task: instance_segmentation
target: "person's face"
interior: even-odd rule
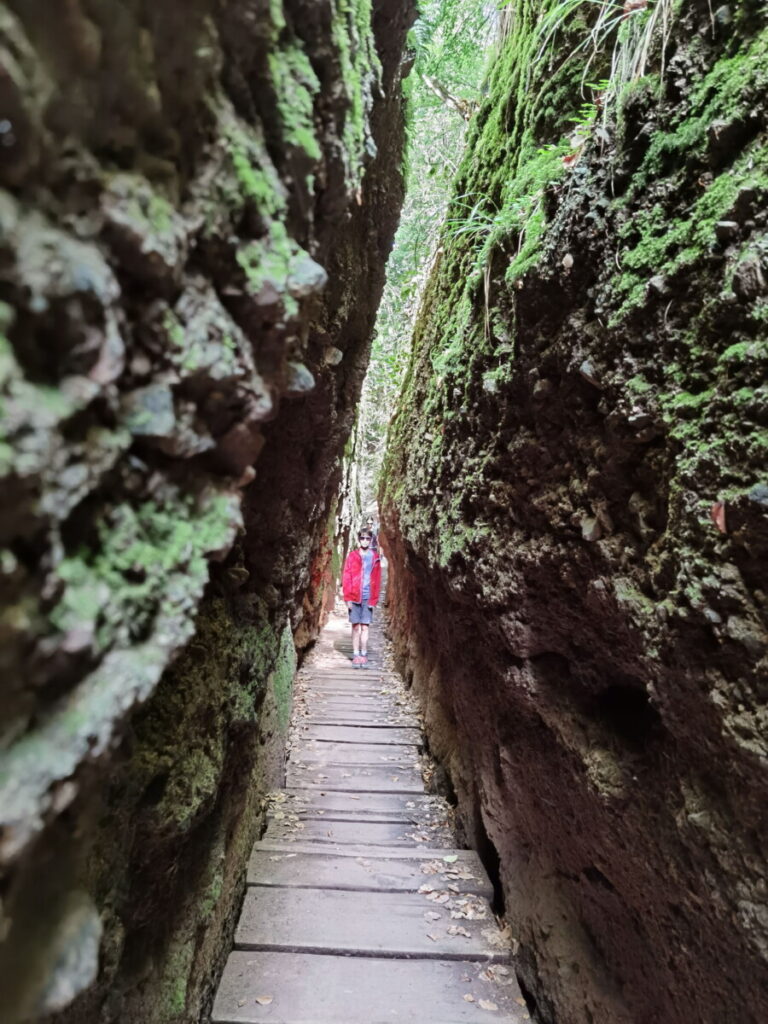
[[[370,537],[363,535],[358,538],[359,544],[363,550],[367,550],[370,545]]]

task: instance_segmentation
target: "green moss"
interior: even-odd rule
[[[302,149],[311,160],[321,160],[321,151],[315,135],[314,112],[314,101],[320,90],[320,83],[307,56],[297,43],[270,54],[268,60],[284,137],[287,144]]]
[[[679,217],[670,211],[683,179],[676,177],[697,160],[704,160],[713,124],[731,125],[749,117],[752,104],[768,89],[768,30],[762,31],[742,55],[722,57],[692,91],[672,127],[655,131],[646,156],[626,195],[614,203],[613,210],[619,214],[641,200],[650,182],[665,176],[669,184],[653,207],[642,207],[620,228],[619,235],[627,244],[621,256],[621,271],[611,281],[611,290],[618,298],[618,306],[609,323],[614,326],[646,301],[648,279],[657,276],[670,277],[704,259],[717,243],[714,229],[718,221],[730,218],[741,188],[754,188],[760,196],[768,193],[768,151],[760,139],[743,149],[729,166],[724,166],[711,182],[701,177],[701,194]]]
[[[162,602],[165,612],[174,600],[173,576],[182,571],[192,576],[207,574],[207,553],[223,546],[231,528],[232,508],[228,497],[215,495],[201,502],[180,495],[163,503],[147,502],[135,508],[123,503],[113,509],[98,526],[99,546],[94,550],[83,549],[63,559],[56,572],[65,585],[62,597],[51,613],[51,621],[61,632],[95,622],[97,649],[103,651],[115,644],[129,646],[145,637]]]
[[[187,992],[194,955],[194,947],[192,941],[186,941],[174,946],[165,960],[161,985],[160,1003],[163,1004],[161,1020],[165,1021],[182,1017],[186,1009]]]
[[[138,717],[137,730],[136,772],[143,785],[160,789],[150,809],[159,830],[189,831],[201,814],[209,810],[219,792],[232,730],[253,734],[268,690],[274,689],[280,729],[284,733],[290,713],[291,683],[296,662],[289,627],[279,631],[272,623],[266,606],[260,602],[252,603],[247,622],[239,621],[224,598],[210,597],[202,604],[196,620],[194,638],[162,680],[150,706]],[[200,727],[201,715],[205,720],[205,728]]]
[[[277,664],[272,675],[272,682],[280,727],[283,730],[287,729],[292,709],[292,690],[297,660],[292,631],[288,623],[281,634]]]
[[[20,477],[32,476],[42,473],[49,465],[51,456],[50,441],[51,432],[90,401],[85,391],[75,394],[43,384],[32,383],[25,376],[6,333],[12,327],[14,315],[10,307],[0,302],[0,476],[15,474]],[[129,442],[124,436],[119,439],[124,446]]]
[[[360,187],[367,156],[371,155],[372,143],[367,122],[367,116],[374,81],[380,77],[381,69],[371,30],[372,14],[371,0],[338,0],[334,11],[332,27],[332,38],[339,54],[342,76],[349,105],[343,128],[343,139],[347,162],[347,175],[352,188]]]

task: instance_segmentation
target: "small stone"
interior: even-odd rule
[[[323,267],[306,254],[304,254],[291,262],[290,272],[287,281],[288,291],[296,299],[304,298],[321,291],[327,283],[328,275]]]
[[[128,430],[135,436],[160,437],[168,437],[173,433],[176,422],[174,409],[173,394],[170,387],[164,384],[153,384],[126,394],[122,404]]]
[[[627,422],[630,427],[636,430],[640,430],[650,426],[653,422],[653,417],[646,412],[641,410],[633,410],[627,418]]]
[[[756,484],[748,493],[749,500],[767,510],[768,510],[768,485],[762,484]]]
[[[579,367],[579,372],[584,379],[594,386],[599,388],[600,384],[598,376],[592,363],[588,360],[583,360]]]
[[[329,346],[325,351],[324,358],[326,365],[336,366],[340,364],[345,354],[339,349],[333,346]]]
[[[291,397],[302,396],[312,391],[316,385],[315,378],[309,369],[303,364],[299,362],[288,362],[288,374],[285,395]]]
[[[738,237],[740,227],[737,221],[724,220],[717,223],[715,227],[715,233],[718,240],[724,244]]]
[[[662,297],[667,296],[670,292],[670,288],[666,278],[664,275],[654,275],[648,282],[648,290],[652,293]]]
[[[746,186],[739,189],[734,206],[734,217],[739,221],[744,221],[749,217],[757,197],[757,192],[752,186]]]
[[[756,299],[766,291],[766,282],[760,261],[755,255],[749,255],[740,262],[734,271],[732,287],[734,292],[739,298],[749,301]]]
[[[580,525],[583,539],[588,542],[594,542],[600,539],[602,535],[602,527],[597,517],[591,516],[580,519]]]
[[[728,636],[747,650],[752,657],[759,658],[764,654],[768,645],[765,634],[761,627],[744,617],[738,616],[730,616],[727,621],[725,631]]]

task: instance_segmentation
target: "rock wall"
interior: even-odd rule
[[[765,475],[768,438],[768,153],[764,96],[768,78],[768,32],[759,3],[626,4],[618,38],[595,23],[596,5],[571,5],[567,21],[557,22],[556,3],[519,1],[510,6],[486,101],[474,120],[439,258],[420,314],[405,392],[390,437],[384,499],[393,630],[404,667],[424,705],[431,744],[453,786],[468,837],[497,871],[523,979],[542,1021],[563,1024],[665,1024],[763,1021],[768,1013],[768,928],[766,882],[768,482]]]
[[[319,626],[342,457],[367,361],[371,331],[402,196],[401,50],[413,13],[409,2],[357,0],[199,0],[153,4],[142,0],[11,0],[0,12],[0,469],[5,493],[0,524],[0,630],[4,691],[0,714],[0,976],[4,1021],[198,1022],[211,993],[242,893],[246,853],[260,826],[263,794],[279,776],[296,655],[311,642]]]

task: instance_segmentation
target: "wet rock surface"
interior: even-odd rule
[[[594,1024],[762,1021],[768,1011],[768,933],[765,916],[766,648],[765,382],[766,160],[764,105],[766,34],[755,4],[720,10],[713,26],[703,5],[691,5],[672,26],[663,64],[657,36],[645,77],[624,89],[600,130],[586,146],[558,143],[582,98],[571,65],[526,80],[524,19],[512,26],[471,137],[456,194],[492,195],[487,224],[447,236],[422,309],[407,390],[391,434],[385,517],[392,619],[401,662],[423,705],[430,742],[455,790],[466,834],[500,876],[523,977],[543,1021]],[[541,97],[533,110],[515,97]]]
[[[400,55],[413,12],[409,3],[305,2],[227,4],[14,0],[0,12],[0,390],[0,474],[5,494],[0,521],[1,656],[5,687],[0,716],[0,871],[3,889],[0,963],[6,1020],[196,1021],[206,1005],[243,882],[243,867],[280,759],[297,651],[313,640],[322,614],[322,586],[330,559],[329,524],[401,195],[402,111]],[[72,893],[82,895],[77,913],[66,911]]]

